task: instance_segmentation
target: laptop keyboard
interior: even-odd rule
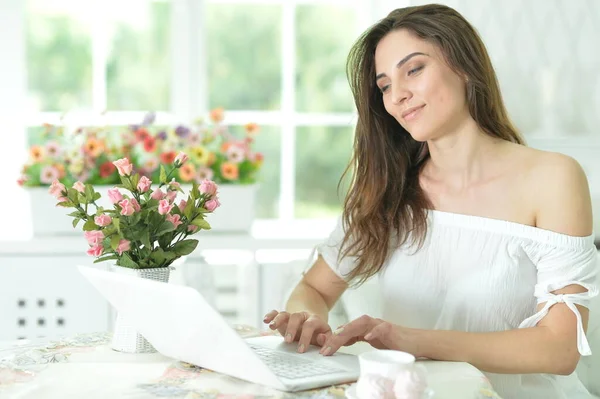
[[[344,372],[344,370],[326,365],[320,364],[314,361],[303,359],[299,356],[290,354],[259,346],[253,345],[249,345],[257,354],[266,365],[279,377],[290,379],[297,379],[320,375]]]

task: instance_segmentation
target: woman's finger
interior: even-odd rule
[[[276,310],[272,310],[265,315],[263,319],[263,322],[267,324],[271,322],[278,314],[279,312]]]

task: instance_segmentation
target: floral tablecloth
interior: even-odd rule
[[[343,385],[296,393],[287,393],[264,387],[168,358],[159,354],[124,354],[110,349],[111,333],[92,333],[31,343],[17,344],[0,350],[0,398],[29,399],[71,398],[84,399],[113,399],[172,398],[195,399],[318,398],[344,398],[347,385]],[[430,385],[436,393],[434,398],[461,399],[498,398],[485,377],[471,366],[463,363],[424,362],[430,376]],[[255,336],[258,331],[242,326],[236,326],[237,331],[244,336]]]

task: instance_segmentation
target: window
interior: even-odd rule
[[[354,107],[345,74],[346,55],[360,30],[361,12],[353,2],[339,1],[273,0],[251,1],[214,0],[174,2],[169,0],[93,1],[84,4],[73,0],[27,0],[27,33],[28,105],[31,115],[27,122],[29,142],[39,140],[42,123],[59,123],[65,112],[71,124],[101,123],[117,126],[139,123],[147,110],[158,111],[157,123],[164,124],[186,121],[211,108],[222,107],[226,110],[226,121],[234,130],[250,120],[262,126],[255,145],[265,155],[265,163],[261,175],[257,213],[259,218],[287,220],[335,217],[339,213],[341,201],[337,194],[337,183],[348,162],[351,151]],[[317,183],[312,178],[316,173],[321,177]]]

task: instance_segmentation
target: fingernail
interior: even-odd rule
[[[274,326],[275,325],[275,321],[273,321],[268,325],[270,326]]]
[[[327,347],[326,347],[322,354],[326,356],[329,354],[332,348],[329,346]]]
[[[344,329],[343,327],[342,327],[337,329],[333,332],[334,335],[338,335],[345,330]]]
[[[298,352],[301,353],[303,353],[305,348],[304,344],[300,344],[298,348]]]
[[[287,335],[286,333],[285,340],[285,341],[289,343],[292,342],[292,337],[290,333],[288,333]]]
[[[366,340],[370,340],[372,338],[372,334],[370,333],[368,333],[368,334],[364,336],[365,341]]]
[[[268,317],[264,317],[263,319],[263,323],[264,321],[265,323],[268,321]]]

